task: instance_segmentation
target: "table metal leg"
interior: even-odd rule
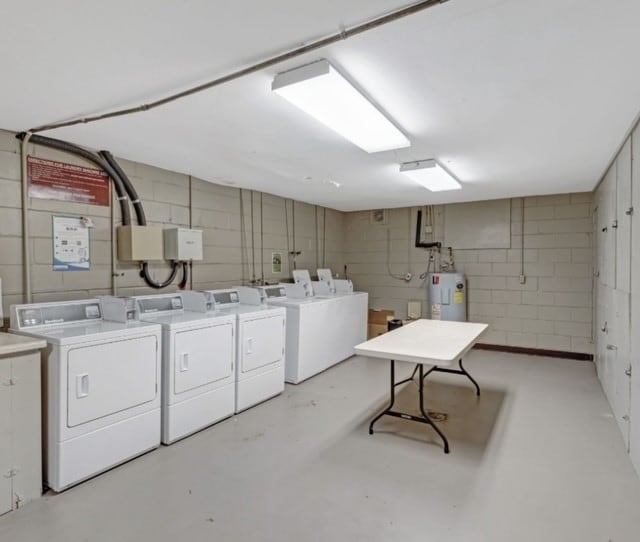
[[[431,367],[421,378],[421,380],[425,378],[432,372],[441,372],[453,374],[461,374],[467,377],[474,385],[476,389],[476,395],[480,397],[480,389],[478,384],[476,381],[468,372],[464,367],[462,363],[462,359],[459,359],[459,365],[460,369],[455,369],[443,368],[436,366]]]
[[[459,362],[459,366],[462,373],[467,376],[467,377],[474,385],[476,389],[476,395],[480,397],[480,388],[478,384],[475,379],[471,376],[463,366],[462,361],[460,358]]]
[[[369,429],[369,435],[373,434],[373,426],[379,419],[390,411],[394,405],[395,401],[395,361],[390,359],[390,402],[387,408],[378,415],[370,422]]]
[[[423,364],[419,364],[416,368],[419,372],[419,380],[418,384],[419,390],[419,405],[421,416],[416,416],[407,413],[391,410],[395,402],[395,387],[400,383],[410,380],[410,378],[398,383],[395,382],[395,364],[394,360],[390,360],[390,402],[387,408],[380,413],[370,422],[369,429],[369,435],[374,433],[373,428],[374,424],[382,417],[387,415],[430,425],[440,437],[444,444],[444,452],[449,454],[449,444],[447,439],[443,433],[434,423],[429,416],[424,406],[424,377],[425,377]]]
[[[426,411],[424,405],[424,375],[424,368],[421,363],[419,366],[419,397],[420,411],[424,418],[427,423],[432,426],[435,431],[436,431],[443,441],[444,445],[444,452],[448,454],[450,450],[448,440],[441,430],[435,425]]]

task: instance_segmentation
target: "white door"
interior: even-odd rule
[[[630,424],[630,457],[637,471],[640,475],[640,128],[637,128],[632,136],[632,205],[634,209],[631,224],[631,319],[630,329],[631,345],[630,359],[632,372],[631,379]]]
[[[630,339],[629,332],[629,294],[618,290],[613,290],[613,319],[606,348],[609,367],[609,399],[614,415],[622,433],[626,445],[628,448],[629,440],[630,387],[629,368]]]
[[[240,372],[246,373],[262,367],[282,361],[284,355],[285,337],[285,315],[280,314],[240,322],[239,334],[240,358]]]
[[[5,359],[0,361],[0,515],[12,509],[12,482],[9,472],[13,465],[11,448],[12,444],[11,429],[11,402],[10,398],[11,390],[11,362]]]
[[[68,380],[68,427],[72,427],[116,413],[154,400],[157,392],[156,369],[156,357],[157,341],[155,336],[147,336],[70,349],[67,356]]]
[[[615,268],[616,234],[616,229],[612,227],[612,223],[615,218],[616,210],[616,165],[615,161],[608,171],[599,189],[601,193],[598,205],[598,221],[597,240],[599,248],[599,258],[598,265],[600,284],[615,288],[616,273]]]
[[[616,248],[615,252],[616,262],[616,289],[628,292],[630,291],[630,272],[631,228],[631,215],[629,211],[631,207],[631,176],[632,172],[631,161],[631,143],[629,138],[622,148],[616,160],[617,183],[616,194],[616,212],[611,225],[615,227]]]
[[[228,323],[183,331],[176,333],[174,347],[174,393],[179,394],[232,376],[234,347],[233,340],[233,325]]]

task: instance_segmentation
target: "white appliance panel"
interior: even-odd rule
[[[174,393],[179,394],[230,377],[233,369],[232,363],[227,360],[233,360],[233,326],[229,324],[219,325],[176,332],[174,347]]]
[[[67,399],[68,403],[67,426],[73,427],[155,400],[158,385],[157,378],[156,353],[158,346],[156,337],[152,335],[127,340],[106,342],[89,346],[72,348],[67,352]]]
[[[9,382],[11,375],[11,362],[4,360],[0,360],[0,467],[8,467],[13,465],[9,435],[11,428],[11,400],[10,398],[11,388],[3,383]],[[8,476],[4,476],[5,472],[0,472],[0,514],[7,512],[12,510],[12,479]]]
[[[285,329],[283,315],[277,315],[264,318],[243,321],[240,325],[239,338],[240,353],[239,354],[240,372],[245,373],[282,361]]]

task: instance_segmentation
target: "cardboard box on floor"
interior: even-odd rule
[[[395,311],[382,309],[369,309],[368,318],[368,339],[376,337],[386,332],[387,332],[387,322],[395,317]]]

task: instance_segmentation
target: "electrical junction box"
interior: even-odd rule
[[[138,261],[159,260],[163,259],[163,231],[161,227],[132,225],[117,227],[118,259],[122,261]]]
[[[178,261],[203,260],[203,234],[202,230],[189,229],[176,227],[164,229],[163,233],[164,237],[164,259]]]

